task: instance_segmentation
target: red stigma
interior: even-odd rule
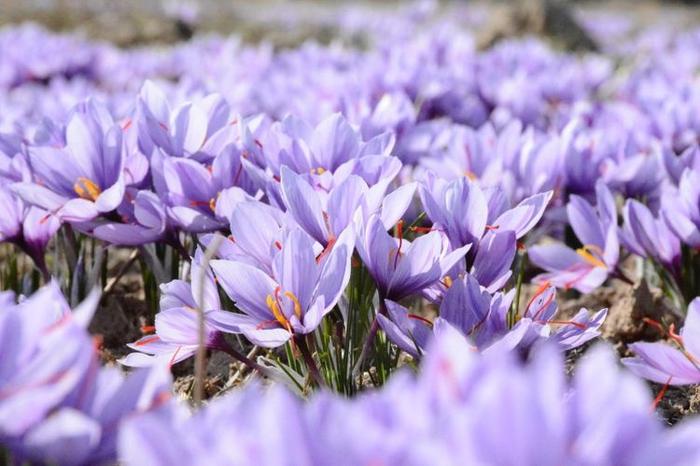
[[[178,346],[168,363],[168,367],[172,367],[177,356],[182,347],[180,346]]]
[[[123,131],[127,131],[132,125],[133,121],[131,118],[127,118],[124,122],[122,128]]]
[[[668,333],[670,338],[677,342],[680,346],[684,346],[682,337],[678,334],[675,331],[675,325],[673,322],[669,327]]]
[[[491,231],[497,230],[501,227],[497,225],[486,225],[485,228],[486,230]]]
[[[146,338],[140,340],[134,343],[135,346],[144,346],[146,345],[160,340],[160,336],[154,335],[153,336]]]
[[[530,299],[526,305],[526,309],[530,307],[537,298],[541,295],[548,289],[550,285],[550,281],[544,281],[539,285],[534,294]]]
[[[437,231],[435,228],[431,227],[420,227],[414,226],[409,228],[409,230],[413,232],[420,233],[428,233],[433,231]]]
[[[140,327],[140,329],[141,333],[145,335],[154,333],[156,330],[155,326],[151,325],[144,325]]]
[[[579,322],[568,320],[549,320],[545,322],[549,324],[571,325],[575,326],[576,327],[581,330],[585,330],[587,328],[585,324]]]
[[[271,328],[278,326],[279,322],[275,319],[271,319],[273,320],[269,320],[263,321],[256,326],[256,330],[260,330],[264,329]]]
[[[274,242],[275,247],[279,250],[282,250],[282,245],[280,241],[276,240]]]
[[[657,321],[647,317],[645,317],[641,320],[646,324],[656,328],[660,333],[665,334],[666,334],[666,331],[662,324]]]
[[[653,402],[649,411],[653,413],[656,409],[658,405],[661,401],[665,395],[669,387],[673,377],[671,376],[670,376],[662,388],[653,401]]]
[[[328,255],[332,249],[335,244],[337,240],[335,236],[331,236],[328,241],[328,243],[321,253],[316,257],[316,263],[320,263],[324,257]]]
[[[399,256],[401,255],[401,251],[403,242],[403,230],[404,220],[402,219],[397,222],[395,231],[396,235],[399,240],[399,244],[394,261],[394,269],[396,269],[398,261]]]
[[[428,319],[418,315],[410,313],[409,314],[408,312],[407,317],[411,319],[420,321],[432,327],[433,326],[433,322]]]

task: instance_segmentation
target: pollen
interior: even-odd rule
[[[576,250],[576,253],[583,258],[586,262],[595,267],[607,268],[606,264],[598,257],[602,257],[602,251],[599,246],[593,245],[584,245],[583,247]]]
[[[475,173],[470,170],[466,170],[463,175],[471,181],[475,181],[479,178],[478,177]]]
[[[323,175],[326,171],[326,169],[322,167],[318,167],[314,169],[312,167],[311,172],[311,174]]]
[[[291,332],[291,326],[289,321],[281,310],[279,298],[279,292],[281,288],[277,287],[274,292],[274,296],[271,294],[267,295],[266,300],[266,304],[268,308],[269,308],[275,319],[280,325],[286,329]]]
[[[302,314],[301,306],[299,301],[295,294],[289,291],[287,291],[283,294],[292,301],[294,306],[294,313],[300,320],[302,316],[301,314]]]
[[[93,201],[96,201],[102,191],[96,183],[89,179],[85,177],[79,177],[74,184],[73,188],[75,192],[80,198]]]

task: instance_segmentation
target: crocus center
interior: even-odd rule
[[[79,177],[74,184],[73,188],[75,192],[80,198],[93,201],[96,201],[102,191],[96,183],[89,179],[85,177]]]
[[[601,248],[596,245],[584,245],[583,247],[576,250],[576,253],[583,258],[586,262],[595,267],[608,268],[601,258],[603,254]]]
[[[281,296],[280,295],[281,289],[278,285],[273,294],[268,294],[266,298],[266,305],[273,315],[276,321],[284,328],[291,332],[291,325],[288,319],[282,310]],[[300,302],[297,296],[288,290],[281,294],[292,302],[293,308],[293,312],[300,321],[302,317],[302,310]]]

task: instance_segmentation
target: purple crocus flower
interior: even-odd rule
[[[667,193],[661,197],[662,209],[662,215],[667,224],[673,232],[683,243],[695,248],[700,247],[700,173],[696,170],[687,169],[681,174],[677,192]]]
[[[139,95],[139,130],[139,143],[145,153],[151,155],[155,148],[162,150],[166,156],[192,158],[199,161],[209,162],[234,140],[235,133],[231,128],[238,120],[231,115],[229,106],[221,96],[216,94],[209,95],[197,102],[190,102],[183,104],[171,111],[169,103],[162,90],[150,81],[146,81]]]
[[[294,219],[308,234],[325,247],[332,246],[336,239],[355,219],[356,214],[360,209],[363,219],[375,213],[380,214],[387,229],[395,225],[411,203],[416,186],[412,183],[405,184],[385,197],[387,183],[376,184],[371,189],[362,178],[356,175],[350,175],[328,192],[313,189],[304,178],[284,166],[281,170],[282,176],[282,192],[286,207]]]
[[[700,383],[700,347],[699,343],[700,327],[700,298],[696,298],[689,304],[684,327],[681,330],[677,335],[672,327],[669,332],[673,345],[660,342],[655,343],[639,342],[631,344],[630,349],[637,355],[632,358],[625,358],[621,361],[637,375],[661,384],[679,385],[696,384]]]
[[[38,269],[44,274],[44,278],[48,281],[49,275],[45,262],[44,253],[48,243],[61,225],[56,217],[37,207],[27,207],[21,199],[4,187],[0,187],[0,204],[6,208],[5,214],[0,219],[0,242],[9,242],[14,244],[31,257]]]
[[[174,229],[167,215],[166,208],[158,196],[150,191],[130,188],[125,193],[126,202],[119,207],[118,212],[122,218],[123,222],[101,221],[93,227],[91,234],[97,238],[118,245],[132,246],[145,244],[161,240],[174,241]]]
[[[230,229],[231,235],[221,241],[217,251],[216,258],[247,263],[263,271],[269,275],[273,275],[273,265],[275,254],[279,250],[288,231],[293,225],[288,216],[278,209],[259,201],[249,200],[240,202],[236,205],[230,218]],[[201,239],[204,245],[208,245],[212,239],[214,235],[203,235]]]
[[[680,242],[663,219],[654,217],[648,207],[634,199],[627,199],[623,211],[624,224],[620,232],[620,239],[628,250],[642,257],[649,258],[657,261],[678,277],[681,257]]]
[[[478,185],[465,177],[460,177],[449,182],[439,179],[434,179],[428,184],[423,184],[420,190],[421,200],[428,216],[433,222],[436,228],[444,232],[450,240],[452,247],[456,248],[469,244],[475,245],[482,237],[487,230],[510,230],[515,232],[515,237],[520,238],[533,228],[541,218],[552,195],[551,191],[535,195],[526,199],[511,209],[495,209],[496,205],[490,205],[490,201],[495,200],[493,193],[489,198]]]
[[[165,156],[156,151],[151,158],[151,170],[156,191],[168,206],[168,213],[175,224],[184,230],[198,233],[217,230],[227,226],[234,204],[245,197],[252,198],[239,186],[243,185],[243,167],[238,149],[233,145],[228,145],[216,155],[209,166],[190,158]]]
[[[332,248],[324,250],[300,229],[291,230],[279,245],[280,249],[273,258],[272,275],[246,262],[223,260],[214,260],[211,264],[219,283],[244,314],[231,314],[227,320],[230,325],[235,325],[251,342],[264,347],[274,347],[282,345],[292,337],[314,331],[324,316],[334,308],[350,279],[350,265],[353,247],[354,229],[348,228],[340,235]]]
[[[662,151],[663,156],[662,159],[667,173],[673,183],[677,185],[680,183],[683,173],[687,170],[696,171],[700,170],[700,147],[695,143],[682,152],[680,155],[676,155],[673,150],[667,148]]]
[[[93,299],[73,315],[58,286],[54,281],[17,306],[3,306],[0,310],[0,331],[2,335],[0,349],[0,438],[5,443],[19,438],[65,401],[76,390],[93,363],[93,352],[84,350],[92,347],[92,342],[79,323],[87,325],[97,302]]]
[[[589,292],[601,285],[610,275],[616,273],[619,256],[619,246],[616,207],[613,196],[603,182],[599,181],[596,185],[597,205],[594,207],[581,197],[572,194],[567,210],[570,225],[583,246],[575,251],[560,243],[539,245],[529,248],[528,254],[531,261],[536,265],[548,271],[536,277],[537,282],[547,282],[565,289],[574,288],[584,293]]]
[[[480,351],[493,347],[526,350],[533,346],[535,342],[545,339],[555,342],[562,351],[573,349],[600,335],[598,330],[607,315],[607,308],[592,315],[583,308],[570,320],[555,320],[558,308],[555,298],[556,290],[552,287],[542,287],[529,303],[522,316],[518,317],[517,323],[511,328],[508,322],[508,315],[514,295],[514,289],[505,294],[501,293],[491,294],[470,274],[463,279],[453,280],[440,305],[438,318],[433,322],[410,312],[402,306],[392,301],[387,301],[388,316],[378,315],[379,323],[390,339],[400,348],[415,357],[420,356],[425,350],[434,332],[438,338],[446,325],[453,327],[472,340]]]
[[[155,317],[155,334],[147,335],[128,345],[134,352],[118,361],[127,366],[148,366],[159,364],[171,366],[194,355],[199,345],[198,308],[204,312],[205,326],[205,342],[206,348],[228,352],[230,348],[223,338],[222,332],[229,333],[239,333],[237,326],[231,323],[236,317],[230,312],[221,310],[217,286],[211,269],[202,265],[204,253],[198,249],[192,262],[191,285],[182,280],[175,280],[161,286],[160,310]]]
[[[374,279],[381,299],[399,300],[410,295],[418,293],[424,289],[433,285],[447,275],[457,262],[462,259],[472,245],[467,245],[450,252],[446,237],[439,232],[433,231],[419,237],[412,242],[404,239],[400,233],[398,238],[393,238],[387,232],[380,215],[373,215],[368,221],[363,232],[358,239],[357,250],[363,262]]]
[[[28,149],[28,159],[33,178],[31,182],[20,182],[11,187],[26,202],[49,211],[62,221],[75,222],[84,222],[92,220],[101,214],[111,213],[120,205],[124,196],[125,186],[123,170],[124,160],[122,149],[122,128],[105,115],[104,111],[91,102],[74,110],[65,129],[65,147],[33,146]]]
[[[40,463],[75,465],[96,464],[113,461],[115,457],[116,438],[121,420],[131,413],[151,409],[170,397],[171,376],[161,367],[134,373],[126,379],[116,368],[100,368],[93,340],[85,330],[99,301],[99,293],[94,292],[72,312],[55,282],[52,282],[18,305],[4,302],[0,311],[0,360],[0,440],[18,462],[30,461]]]

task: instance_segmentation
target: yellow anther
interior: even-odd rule
[[[468,178],[471,181],[476,181],[478,178],[478,176],[473,172],[469,170],[468,170],[464,172],[464,176]]]
[[[607,265],[600,259],[594,255],[602,256],[602,251],[598,246],[594,245],[584,245],[583,247],[576,250],[576,253],[581,256],[584,260],[595,267],[607,268]]]
[[[452,286],[453,282],[452,278],[448,276],[445,276],[442,281],[442,282],[446,288],[450,288]]]
[[[211,212],[215,212],[216,208],[216,200],[215,198],[211,198],[209,201],[209,208],[213,211]]]
[[[95,201],[101,193],[101,189],[91,180],[85,177],[79,177],[76,181],[73,187],[75,192],[79,197],[83,199]]]
[[[266,305],[271,311],[276,320],[285,328],[289,328],[289,322],[281,311],[278,303],[276,299],[271,295],[267,295],[266,300]]]
[[[302,312],[300,303],[298,299],[292,292],[288,291],[287,291],[283,294],[292,301],[294,306],[294,313],[300,320],[302,316]]]
[[[321,175],[326,172],[326,169],[322,167],[318,167],[314,169],[312,167],[311,172],[312,174],[316,174]]]

